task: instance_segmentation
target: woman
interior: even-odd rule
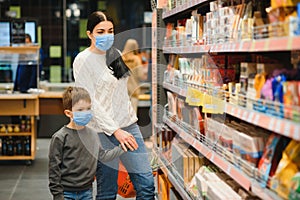
[[[88,124],[99,132],[100,141],[103,147],[109,149],[120,144],[124,150],[130,150],[119,158],[126,168],[134,185],[136,192],[136,199],[145,200],[154,199],[154,181],[151,168],[148,159],[148,155],[141,133],[137,124],[137,118],[130,102],[127,90],[127,82],[129,74],[129,70],[123,61],[119,51],[112,46],[114,41],[114,25],[112,19],[102,12],[96,11],[91,14],[88,18],[87,27],[87,34],[91,42],[90,46],[78,54],[75,59],[73,65],[74,76],[76,85],[86,88],[90,93],[92,100],[92,108],[94,116],[93,120]],[[97,200],[104,199],[116,199],[117,190],[118,164],[119,160],[115,159],[114,161],[103,163],[99,161],[97,168]]]
[[[128,89],[128,93],[130,97],[131,103],[135,111],[136,112],[137,112],[138,102],[138,97],[140,93],[140,81],[143,80],[144,76],[143,68],[141,59],[138,55],[138,49],[139,49],[137,41],[134,39],[128,39],[125,44],[124,48],[122,52],[122,56],[125,63],[129,68],[131,72],[131,76],[129,77],[127,85]]]

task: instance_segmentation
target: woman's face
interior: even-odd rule
[[[88,31],[88,35],[91,40],[91,46],[95,47],[95,36],[107,34],[112,34],[114,33],[114,29],[113,24],[111,21],[103,21],[99,23],[94,27],[94,28],[92,32]]]

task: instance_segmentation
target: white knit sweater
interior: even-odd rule
[[[93,120],[87,125],[99,132],[104,132],[108,135],[112,135],[117,129],[129,126],[137,121],[137,116],[131,105],[127,88],[127,82],[128,78],[124,78],[118,79],[114,77],[111,70],[107,67],[105,54],[98,54],[91,51],[87,48],[76,56],[73,65],[73,72],[75,80],[75,86],[79,86],[87,89],[90,94],[92,100]]]

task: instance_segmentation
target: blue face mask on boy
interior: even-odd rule
[[[96,42],[95,44],[97,49],[101,50],[102,51],[106,51],[110,48],[111,48],[114,42],[114,35],[112,34],[105,34],[101,35],[95,36]]]
[[[90,110],[86,111],[74,111],[73,114],[73,120],[76,124],[80,126],[84,126],[88,124],[92,118],[93,117],[92,112],[93,111]]]

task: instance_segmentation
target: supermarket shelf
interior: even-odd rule
[[[183,199],[188,200],[193,200],[193,198],[191,198],[189,194],[178,181],[171,171],[168,168],[165,163],[166,163],[165,159],[161,156],[158,156],[161,154],[157,151],[159,150],[154,150],[154,152],[158,157],[159,158],[158,161],[160,166],[161,166],[160,168],[167,177],[169,181],[170,181],[172,185],[181,196]],[[199,199],[198,197],[197,199]]]
[[[30,132],[21,132],[17,133],[13,132],[15,133],[0,133],[0,136],[30,136],[33,134]]]
[[[190,0],[185,3],[181,5],[177,6],[173,9],[166,11],[163,12],[162,17],[164,19],[168,17],[170,17],[184,11],[193,7],[202,3],[207,2],[209,1],[207,0]]]
[[[226,52],[262,52],[283,51],[300,50],[300,36],[296,36],[292,37],[277,37],[264,39],[254,40],[245,40],[237,42],[226,43],[207,45],[190,46],[172,47],[163,47],[163,52],[166,53],[182,54],[203,53]]]
[[[163,86],[164,88],[169,90],[181,96],[186,97],[186,89],[181,88],[175,85],[169,83],[163,82]]]
[[[263,199],[268,200],[282,199],[278,196],[273,192],[265,188],[260,187],[259,183],[255,180],[249,177],[226,160],[214,151],[189,134],[184,131],[181,127],[174,123],[168,118],[164,115],[164,122],[178,134],[186,142],[192,146],[208,159],[225,172],[245,189],[249,191],[251,191],[256,195]]]
[[[250,110],[227,103],[225,105],[225,112],[231,115],[241,119],[247,122],[261,127],[266,129],[277,133],[288,137],[298,141],[300,141],[300,124],[286,119],[279,118],[255,111]]]
[[[233,116],[241,119],[247,122],[261,127],[266,129],[277,133],[288,137],[298,141],[300,141],[300,124],[287,119],[280,118],[262,113],[257,111],[251,110],[235,105],[226,102],[225,105],[225,112]],[[163,87],[171,91],[184,97],[186,97],[186,91],[177,86],[167,83],[163,83]]]
[[[15,156],[0,156],[0,160],[33,160],[34,158],[34,156],[26,156],[22,155],[18,156],[13,155]]]
[[[214,163],[225,172],[230,176],[244,188],[247,190],[250,190],[251,182],[251,180],[245,175],[241,172],[235,167],[219,156],[211,149],[206,146],[199,141],[195,138],[186,132],[166,117],[164,117],[164,120],[167,125],[171,128],[178,134],[179,134],[182,139],[186,142],[191,145],[203,155],[212,162]]]

